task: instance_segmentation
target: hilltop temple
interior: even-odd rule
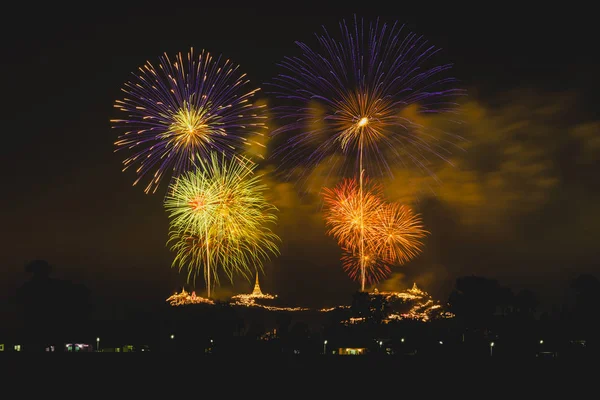
[[[375,289],[369,294],[373,297],[383,297],[392,310],[382,322],[387,323],[393,320],[411,319],[425,321],[438,318],[453,318],[453,314],[446,311],[441,303],[431,298],[429,294],[421,289],[414,283],[411,288],[400,291],[380,291]],[[300,307],[280,307],[270,302],[262,303],[262,300],[271,300],[276,299],[277,295],[263,293],[260,287],[259,278],[257,272],[254,287],[251,293],[245,294],[239,294],[231,297],[230,304],[237,306],[252,307],[257,307],[273,311],[308,311],[308,308]],[[213,300],[200,297],[194,292],[190,293],[182,289],[181,293],[175,293],[166,300],[173,306],[180,306],[190,304],[214,304]],[[335,310],[348,309],[352,306],[345,305],[317,310],[321,312],[329,312]],[[342,323],[355,323],[364,322],[365,318],[356,318],[352,317]]]
[[[254,288],[251,294],[241,294],[233,296],[231,299],[236,302],[245,303],[254,303],[254,299],[273,299],[277,297],[276,295],[264,294],[260,287],[258,274],[257,272]]]
[[[381,292],[376,289],[369,295],[383,297],[391,307],[393,311],[384,322],[388,322],[391,320],[412,319],[426,321],[436,318],[451,318],[455,316],[452,313],[445,311],[442,304],[438,301],[434,300],[428,293],[422,290],[414,282],[412,288],[398,292],[394,291],[386,292]]]
[[[212,300],[201,297],[196,295],[195,290],[190,293],[185,290],[183,287],[181,293],[175,293],[165,300],[173,306],[179,306],[189,304],[202,304],[200,303],[209,304],[215,304]]]

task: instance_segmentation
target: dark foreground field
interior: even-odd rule
[[[595,360],[560,358],[549,359],[535,358],[512,359],[483,357],[479,358],[444,357],[386,356],[375,355],[351,356],[228,356],[188,354],[130,353],[91,353],[19,354],[0,354],[0,364],[6,378],[24,376],[42,379],[108,383],[115,382],[144,382],[148,384],[178,382],[185,386],[200,380],[206,384],[216,385],[225,380],[232,383],[226,390],[238,390],[237,383],[257,380],[261,382],[300,385],[299,390],[317,382],[346,388],[358,386],[358,382],[367,381],[381,386],[380,390],[386,391],[394,385],[406,385],[412,380],[430,379],[433,391],[438,379],[458,379],[456,383],[462,385],[490,383],[512,386],[520,382],[529,385],[534,384],[541,378],[548,385],[569,382],[573,379],[584,380],[586,375],[594,371]]]
[[[89,354],[17,355],[4,356],[0,354],[0,365],[5,398],[25,398],[54,397],[58,393],[65,393],[78,398],[128,399],[157,398],[195,399],[205,397],[224,399],[308,399],[403,398],[407,396],[426,399],[435,398],[468,398],[553,399],[560,393],[570,398],[597,397],[597,374],[593,363],[554,359],[550,360],[536,359],[519,360],[493,359],[466,359],[359,356],[305,357],[234,357],[147,353],[114,354],[102,353]],[[7,391],[12,386],[18,388],[19,397],[11,397]]]

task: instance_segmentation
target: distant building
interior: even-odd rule
[[[16,344],[12,345],[4,343],[0,343],[0,352],[18,352],[22,351],[22,347],[20,344]]]
[[[189,293],[183,288],[180,293],[175,293],[171,296],[165,300],[170,303],[171,306],[178,306],[190,304],[214,304],[214,301],[196,295],[195,290]]]
[[[66,343],[65,346],[67,352],[90,352],[94,351],[92,345],[83,343],[74,344],[70,343]]]
[[[338,354],[341,355],[364,355],[368,352],[366,348],[339,348],[338,350]]]

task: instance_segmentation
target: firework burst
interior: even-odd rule
[[[367,169],[370,175],[385,175],[393,177],[392,166],[414,165],[425,173],[434,175],[429,167],[428,156],[433,155],[446,161],[448,150],[442,145],[450,142],[447,136],[431,132],[418,120],[425,115],[432,113],[456,113],[458,106],[451,99],[464,92],[453,87],[455,80],[441,75],[451,68],[450,64],[427,67],[427,63],[439,50],[414,33],[403,34],[403,28],[396,23],[391,26],[376,21],[367,26],[356,18],[350,27],[345,21],[340,22],[341,39],[336,39],[326,31],[317,37],[319,50],[315,50],[303,43],[297,43],[303,52],[302,56],[285,58],[280,65],[284,70],[271,84],[273,94],[286,103],[274,110],[282,125],[271,133],[283,137],[273,156],[280,158],[282,167],[291,165],[288,177],[300,170],[300,177],[337,153],[343,153],[340,163],[331,163],[341,167],[343,176],[350,168],[353,177],[359,178],[358,203],[361,207],[358,213],[363,214],[363,178]],[[365,248],[368,234],[364,231],[368,217],[361,214],[360,247]],[[361,284],[363,291],[365,282],[365,266],[363,266]],[[362,250],[360,260],[364,261]]]
[[[374,283],[386,277],[391,271],[390,267],[394,265],[402,265],[417,256],[422,250],[422,239],[428,232],[423,229],[419,215],[406,206],[384,202],[380,188],[366,180],[362,192],[358,182],[354,179],[345,179],[333,189],[323,189],[325,221],[329,234],[336,238],[344,253],[342,257],[343,267],[350,277],[361,282],[361,290],[364,290],[366,283]]]
[[[205,157],[213,150],[232,156],[252,145],[263,145],[252,139],[253,135],[261,135],[265,128],[261,106],[251,104],[251,100],[258,89],[252,90],[246,89],[248,82],[246,75],[240,72],[238,66],[220,56],[215,57],[203,50],[196,56],[192,48],[185,58],[180,52],[173,61],[165,54],[160,58],[157,68],[149,61],[134,74],[135,78],[124,85],[125,98],[115,101],[115,107],[127,114],[127,118],[110,120],[114,127],[123,130],[115,144],[117,150],[132,151],[124,161],[124,170],[135,166],[137,176],[134,185],[149,175],[145,193],[155,192],[163,178],[171,179],[190,169],[195,153]]]
[[[390,262],[398,264],[404,264],[417,256],[422,250],[423,244],[421,239],[425,237],[429,232],[423,229],[420,216],[416,214],[407,206],[394,203],[389,203],[380,208],[377,218],[377,222],[375,225],[374,243],[378,246],[376,253]]]
[[[170,218],[170,228],[169,241],[173,243],[172,249],[177,254],[173,263],[181,269],[188,268],[188,278],[196,276],[202,269],[210,297],[210,287],[212,283],[219,284],[219,271],[224,272],[232,281],[234,274],[240,274],[250,280],[256,270],[262,268],[262,263],[273,254],[278,254],[278,237],[266,225],[276,222],[275,207],[268,203],[264,195],[267,186],[260,183],[260,176],[255,174],[255,164],[244,158],[226,158],[224,154],[220,156],[213,152],[208,160],[198,159],[197,168],[184,174],[173,183],[165,202],[165,208]]]
[[[359,184],[355,179],[345,179],[333,189],[324,188],[322,193],[324,201],[325,220],[328,231],[341,245],[351,253],[360,252],[361,234],[368,243],[377,236],[377,223],[383,203],[381,196],[381,188],[377,185],[366,181],[361,200]],[[366,242],[365,246],[370,246]]]
[[[317,35],[318,49],[314,49],[303,43],[297,42],[303,53],[300,57],[287,57],[280,65],[284,71],[269,84],[272,93],[286,103],[272,110],[282,125],[271,133],[282,138],[273,156],[281,158],[283,168],[302,166],[304,170],[310,170],[329,156],[342,152],[345,160],[344,171],[350,163],[355,177],[366,168],[372,177],[378,174],[392,176],[392,167],[413,164],[429,174],[427,158],[432,155],[445,160],[448,152],[444,145],[450,143],[450,135],[433,134],[419,122],[419,116],[435,113],[456,113],[458,106],[452,99],[465,93],[452,87],[456,79],[442,76],[451,68],[451,64],[426,67],[430,60],[439,50],[414,33],[404,33],[403,28],[396,23],[390,26],[377,21],[366,26],[355,18],[354,24],[340,23],[341,39],[336,39],[325,30],[323,35]],[[406,110],[414,110],[414,117]]]
[[[343,254],[341,258],[343,270],[352,278],[357,281],[362,280],[363,268],[366,282],[372,284],[386,278],[391,273],[390,262],[386,259],[378,254],[376,249],[369,247],[364,252],[361,260],[360,252],[355,251],[348,249],[343,249]]]

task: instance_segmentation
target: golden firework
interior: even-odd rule
[[[421,239],[425,237],[429,232],[424,229],[419,215],[414,213],[411,208],[405,205],[400,205],[396,203],[388,203],[379,209],[375,226],[375,231],[373,243],[378,247],[377,253],[383,258],[395,264],[403,264],[409,261],[418,255],[422,250],[423,244]]]
[[[260,183],[260,176],[253,173],[257,165],[246,159],[237,157],[228,160],[223,156],[220,160],[218,154],[212,152],[209,160],[198,159],[197,170],[185,174],[174,183],[165,201],[165,207],[171,219],[170,224],[169,242],[175,242],[171,249],[177,253],[173,263],[181,269],[187,266],[188,272],[188,279],[202,270],[207,285],[209,298],[211,282],[219,283],[219,271],[224,272],[231,281],[236,273],[250,279],[253,274],[271,254],[279,254],[277,245],[279,238],[266,225],[276,222],[275,207],[268,203],[264,195],[267,186]]]

